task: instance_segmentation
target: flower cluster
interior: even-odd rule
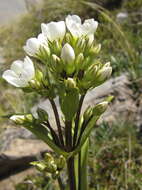
[[[82,25],[80,17],[76,15],[68,15],[64,21],[55,22],[51,22],[47,24],[41,23],[41,32],[36,39],[36,37],[28,39],[24,47],[25,52],[28,56],[25,57],[24,61],[17,60],[12,63],[11,68],[3,73],[3,78],[8,82],[13,85],[22,89],[27,92],[35,91],[43,96],[53,99],[58,96],[62,112],[67,120],[72,120],[78,108],[80,95],[86,94],[87,90],[92,89],[101,84],[110,77],[112,70],[109,62],[105,63],[106,64],[102,63],[98,55],[101,49],[101,45],[96,43],[94,36],[98,26],[98,22],[93,19],[86,19]],[[35,62],[34,64],[30,57],[34,57]]]
[[[82,24],[80,17],[76,15],[68,15],[64,21],[55,22],[51,22],[47,24],[41,23],[41,32],[36,39],[35,37],[28,39],[24,47],[24,51],[29,55],[22,61],[18,60],[13,62],[10,69],[3,73],[3,77],[6,81],[15,86],[25,89],[34,89],[44,92],[48,91],[49,95],[56,96],[55,93],[51,93],[52,90],[56,88],[56,93],[60,94],[60,89],[66,89],[66,85],[68,84],[74,88],[78,89],[79,93],[83,93],[89,89],[91,89],[103,83],[111,74],[112,69],[110,63],[102,64],[97,55],[101,48],[100,44],[95,44],[94,35],[98,26],[98,22],[93,19],[88,19]],[[42,72],[38,69],[36,69],[30,57],[34,57],[41,63],[45,66],[42,67]]]
[[[58,178],[61,171],[65,166],[66,160],[62,155],[57,158],[54,158],[50,153],[46,153],[44,156],[44,159],[40,161],[37,161],[31,162],[31,165],[35,166],[37,169],[38,170],[41,172],[45,173],[47,175],[52,175],[53,180],[54,179]]]

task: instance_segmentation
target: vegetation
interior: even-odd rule
[[[138,133],[136,127],[128,123],[124,123],[119,125],[115,123],[112,127],[107,123],[103,123],[92,133],[90,141],[91,146],[89,152],[90,156],[89,157],[89,172],[90,190],[116,190],[120,189],[125,190],[132,189],[141,190],[142,186],[142,181],[141,176],[142,168],[141,151],[142,153],[141,139],[138,139]],[[37,188],[40,190],[47,190],[54,189],[53,183],[51,184],[51,179],[46,176],[41,176],[41,174],[38,174],[34,176],[29,176],[25,178],[24,183],[22,182],[16,186],[16,190],[25,190],[29,188],[33,190]],[[54,185],[57,185],[55,180]],[[63,177],[65,174],[63,171]]]

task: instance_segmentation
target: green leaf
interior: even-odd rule
[[[79,154],[79,161],[78,159],[79,163],[79,185],[78,190],[88,190],[88,182],[87,184],[88,180],[87,178],[88,176],[87,172],[88,156],[89,140],[88,138],[82,147],[81,150]]]
[[[93,116],[89,123],[88,124],[82,135],[80,142],[75,150],[68,155],[69,157],[74,155],[78,153],[81,149],[83,145],[89,136],[91,132],[91,131],[95,125],[97,120],[98,120],[100,116]]]
[[[42,140],[51,148],[57,153],[60,155],[62,155],[67,158],[68,157],[68,153],[63,150],[59,147],[50,139],[48,135],[48,131],[45,127],[41,126],[35,126],[37,125],[33,126],[23,126],[34,134],[40,139]]]
[[[79,100],[79,95],[78,90],[74,89],[68,92],[64,93],[64,95],[60,97],[60,103],[61,109],[62,111],[65,116],[66,120],[71,121],[73,118],[78,108]]]

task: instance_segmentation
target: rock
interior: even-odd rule
[[[14,174],[9,177],[9,178],[1,180],[0,183],[0,190],[15,190],[15,187],[14,186],[19,183],[20,183],[28,176],[35,175],[36,171],[37,172],[35,168],[30,168],[28,169],[27,169],[23,171],[22,171],[19,173]]]
[[[136,112],[137,108],[133,99],[133,92],[129,87],[130,83],[126,74],[123,75],[109,80],[107,82],[93,90],[94,91],[89,92],[86,98],[85,104],[84,108],[88,106],[89,105],[94,105],[99,102],[100,102],[106,97],[109,95],[113,95],[114,96],[114,100],[113,101],[110,105],[106,112],[104,113],[99,121],[99,123],[103,121],[106,121],[111,123],[120,120],[117,118],[121,118],[121,121],[123,121],[127,119],[129,116],[129,119],[133,120],[135,117]],[[131,118],[130,116],[131,114]]]
[[[12,142],[14,140],[18,138],[25,139],[34,139],[35,137],[32,133],[24,128],[20,127],[13,127],[9,126],[11,127],[7,127],[5,131],[4,129],[4,131],[0,136],[0,144],[1,144],[0,148],[0,152],[2,152],[8,150],[10,145]]]
[[[121,12],[116,15],[116,20],[120,23],[121,23],[125,22],[128,18],[128,13],[126,12]]]
[[[0,25],[3,25],[11,23],[12,21],[16,19],[23,14],[27,12],[27,8],[28,9],[28,11],[31,6],[39,4],[42,0],[25,0],[21,1],[17,0],[12,0],[12,2],[9,2],[9,0],[3,0],[5,1],[0,1]]]
[[[41,141],[34,139],[25,139],[27,140],[21,139],[14,139],[11,143],[8,150],[5,151],[0,154],[0,179],[4,178],[11,175],[11,174],[16,173],[29,167],[30,165],[29,163],[36,160],[40,158],[40,156],[44,154],[48,150],[49,152],[49,147],[44,143]]]

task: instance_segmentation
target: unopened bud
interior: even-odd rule
[[[16,124],[23,124],[25,120],[25,116],[23,115],[14,115],[10,117],[10,120],[14,121]]]
[[[106,110],[108,106],[108,101],[104,101],[100,103],[95,106],[93,110],[93,114],[98,115],[99,115],[103,114]]]
[[[92,80],[96,75],[98,71],[98,66],[96,64],[92,64],[94,65],[91,65],[85,73],[85,79],[90,80]]]
[[[54,54],[52,56],[53,61],[56,62],[60,62],[60,58]]]
[[[73,78],[68,78],[65,82],[65,83],[68,89],[69,88],[76,88],[76,83]]]
[[[34,79],[30,81],[29,84],[31,88],[36,89],[40,89],[41,85],[40,82]]]
[[[91,53],[96,54],[98,54],[100,52],[101,48],[101,44],[98,44],[92,48],[91,49]]]
[[[82,69],[83,65],[84,57],[83,53],[81,53],[77,56],[76,60],[75,65],[76,63],[76,68],[77,70]]]
[[[92,115],[92,111],[93,109],[89,106],[85,111],[83,116],[85,121],[87,121],[91,116]]]
[[[63,169],[65,165],[66,161],[65,157],[62,156],[62,155],[58,158],[57,163],[57,165],[58,169]]]
[[[42,121],[47,121],[48,119],[48,113],[44,110],[42,108],[38,108],[37,110],[38,118]]]
[[[57,169],[57,166],[54,161],[52,161],[47,164],[46,165],[46,169],[45,170],[50,173],[55,173]]]
[[[37,70],[36,73],[36,77],[35,77],[37,81],[41,82],[43,79],[43,73],[41,71]]]
[[[67,43],[66,43],[62,49],[61,53],[61,57],[64,62],[70,63],[74,61],[75,57],[75,53],[73,48]]]
[[[53,156],[49,153],[45,153],[44,158],[45,162],[48,162],[46,163],[53,161],[54,161],[54,160]]]
[[[33,116],[30,114],[26,114],[28,115],[14,115],[10,117],[10,121],[11,120],[17,124],[20,124],[21,125],[27,122],[32,122],[33,120]]]
[[[110,62],[109,62],[107,63],[106,63],[98,73],[98,75],[101,81],[108,79],[111,75],[112,71],[112,67],[110,66]]]
[[[36,161],[29,163],[37,168],[36,169],[40,171],[41,172],[42,172],[46,169],[46,165],[42,162]]]
[[[54,54],[52,55],[53,65],[53,66],[56,71],[60,73],[63,71],[63,65],[60,58]]]

